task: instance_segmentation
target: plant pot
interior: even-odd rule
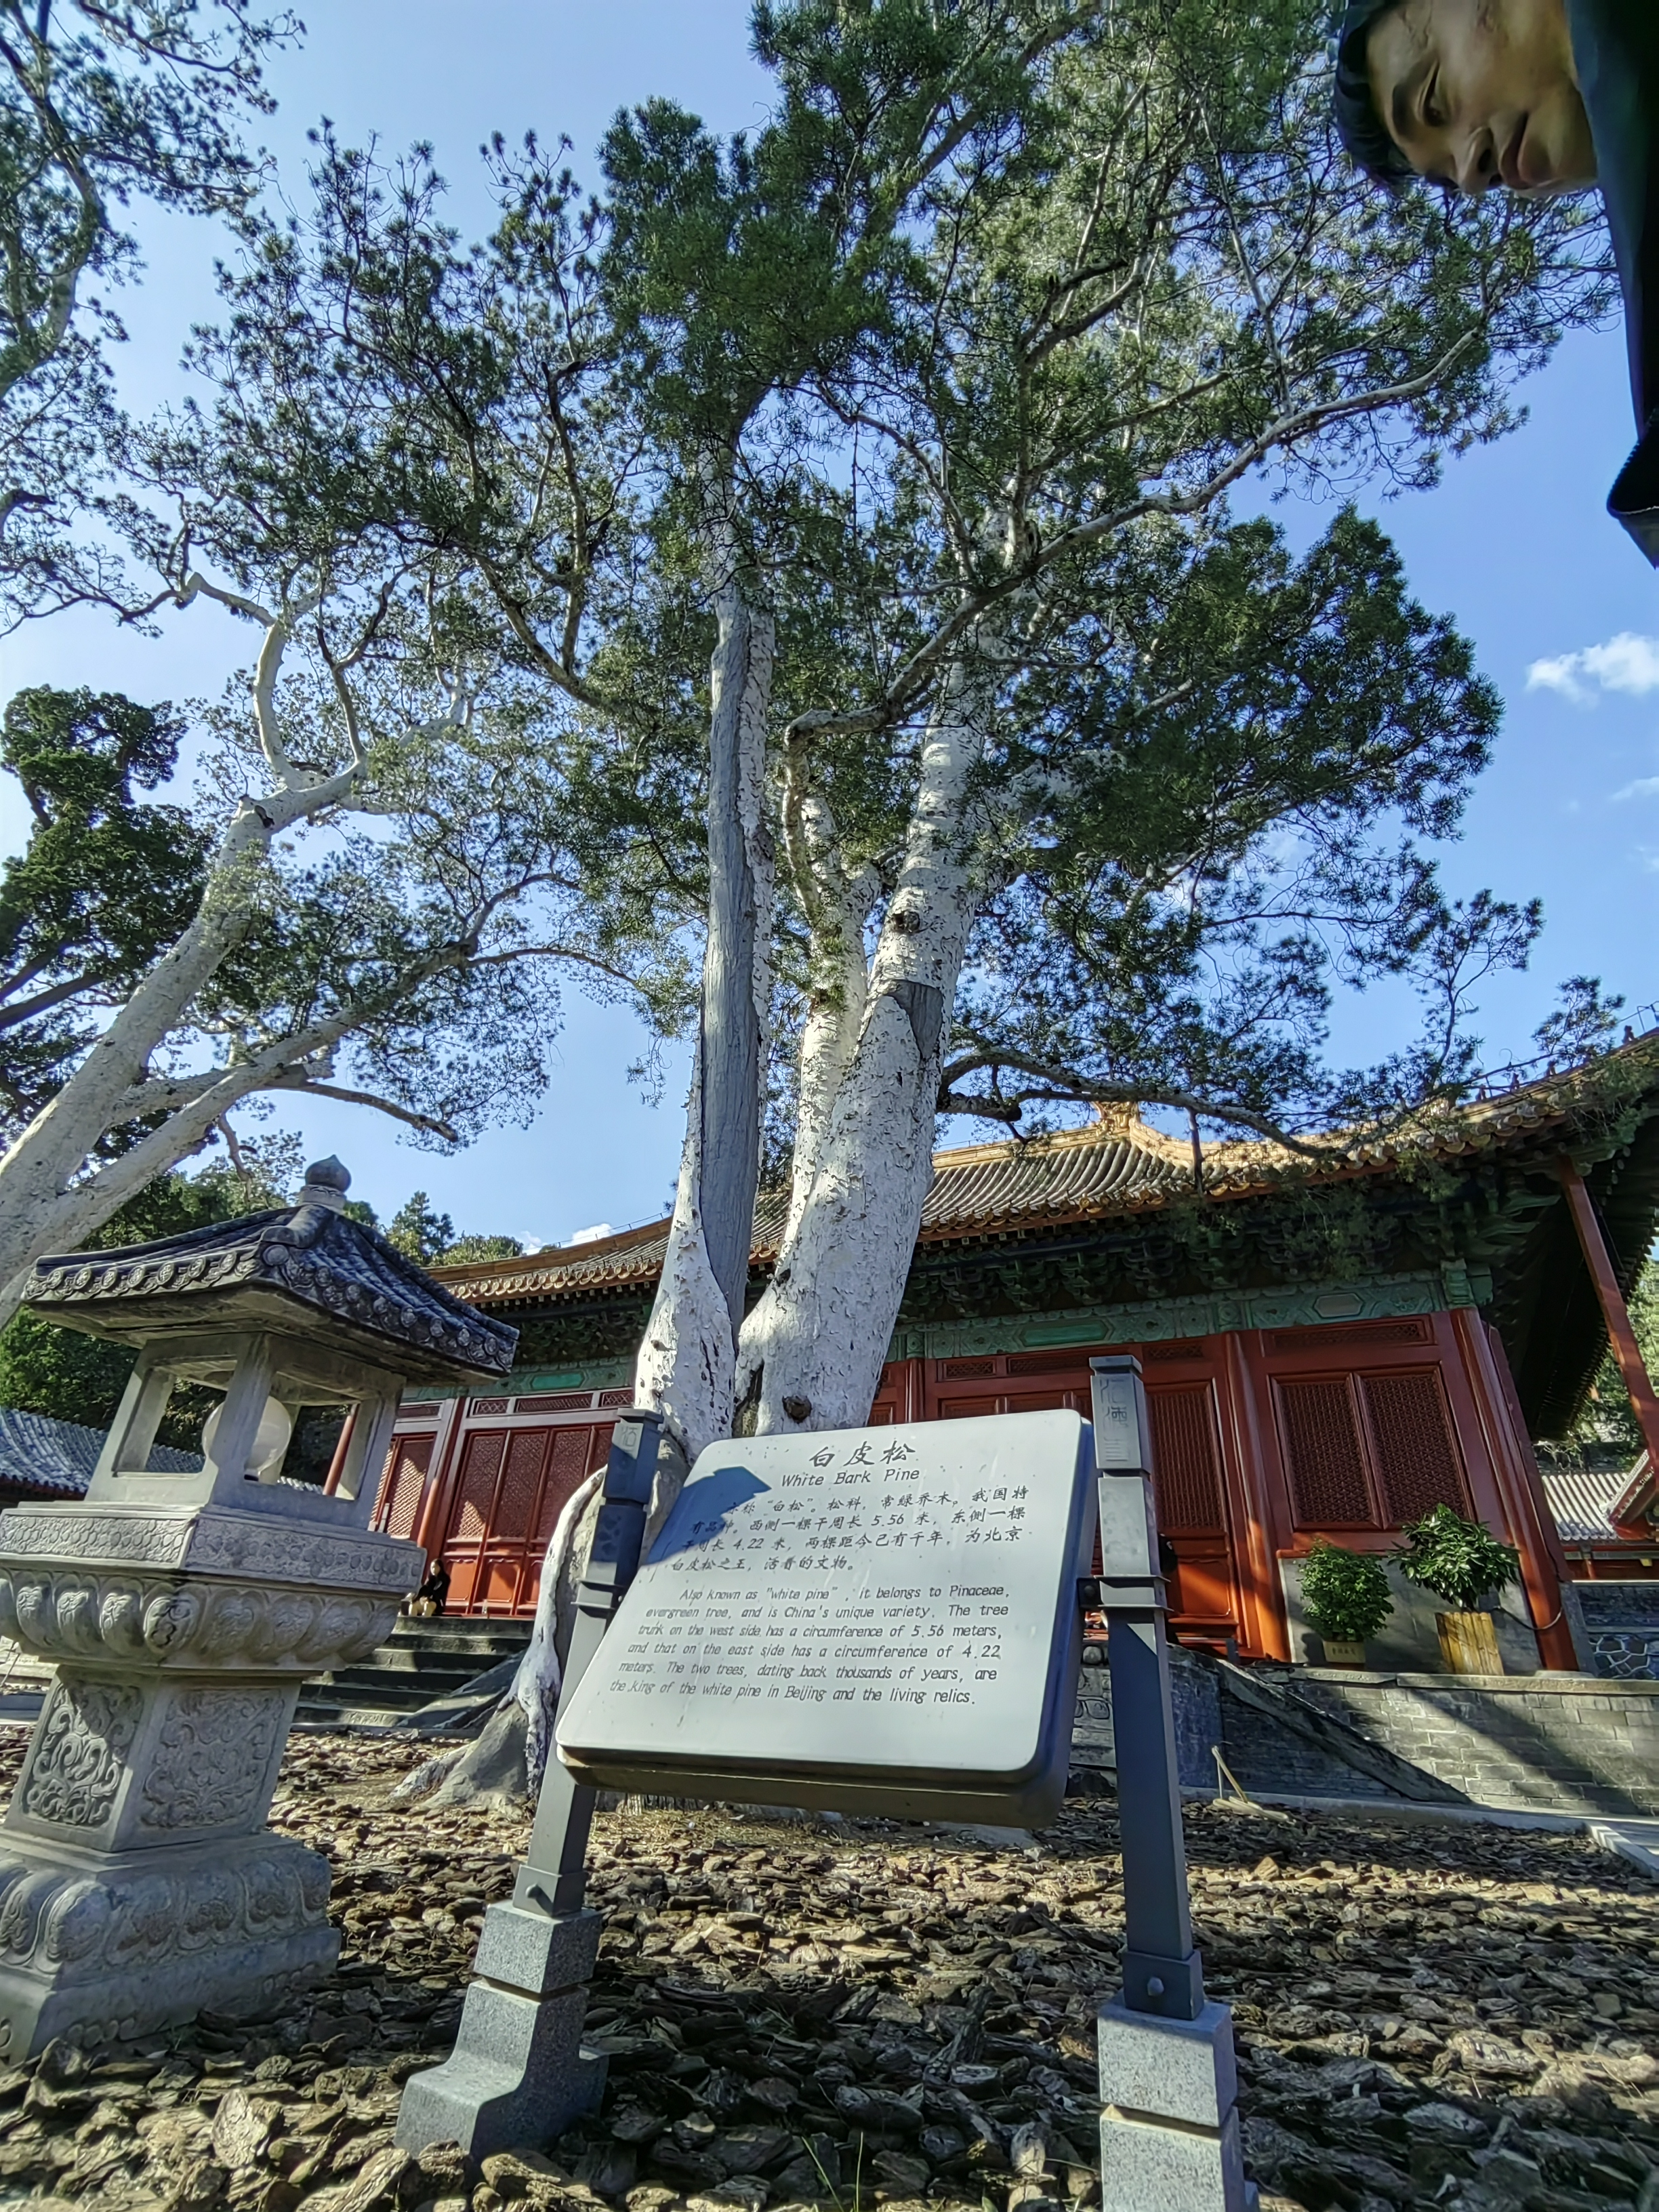
[[[1328,1667],[1364,1668],[1366,1657],[1366,1645],[1364,1641],[1321,1637],[1324,1664]]]
[[[1437,1626],[1443,1664],[1453,1674],[1482,1675],[1504,1674],[1504,1670],[1498,1642],[1494,1620],[1491,1613],[1459,1611],[1436,1614]]]

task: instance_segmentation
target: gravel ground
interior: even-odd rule
[[[588,2024],[611,2058],[603,2114],[559,2140],[465,2167],[452,2146],[410,2161],[389,2139],[403,2079],[448,2051],[483,1905],[507,1893],[528,1824],[510,1815],[392,1807],[389,1788],[422,1753],[363,1738],[307,1735],[293,1741],[273,1822],[330,1856],[346,1948],[338,1972],[309,2004],[253,2027],[216,2020],[88,2062],[64,2045],[0,2077],[0,2202],[263,2212],[492,2212],[517,2199],[569,2212],[753,2212],[793,2204],[1038,2212],[1096,2201],[1091,2019],[1113,1984],[1121,1931],[1116,1818],[1109,1801],[1079,1801],[1029,1850],[884,1822],[801,1823],[729,1812],[624,1807],[596,1822],[592,1894],[609,1919]],[[1659,1893],[1635,1870],[1572,1837],[1226,1814],[1206,1807],[1188,1814],[1194,1899],[1211,1988],[1235,2006],[1249,2161],[1268,2212],[1375,2212],[1419,2203],[1484,2212],[1659,2211]],[[0,1790],[9,1788],[25,1736],[0,1732]]]

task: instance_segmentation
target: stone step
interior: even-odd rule
[[[479,1645],[527,1642],[532,1626],[529,1620],[513,1620],[495,1624],[482,1621],[461,1621],[452,1626],[441,1620],[401,1617],[390,1640],[394,1644],[436,1649],[474,1648]]]
[[[310,1726],[391,1728],[414,1714],[457,1700],[481,1676],[515,1664],[531,1638],[532,1621],[520,1619],[404,1618],[397,1621],[392,1636],[369,1657],[311,1680],[301,1695],[296,1720]]]
[[[460,1642],[472,1639],[527,1641],[533,1624],[528,1616],[497,1616],[447,1614],[434,1616],[400,1615],[395,1626],[392,1640],[430,1639],[445,1642]]]
[[[507,1656],[510,1652],[523,1650],[529,1640],[528,1635],[520,1636],[471,1637],[464,1639],[422,1639],[398,1637],[380,1647],[382,1655],[404,1655],[418,1662],[429,1661],[437,1663],[460,1663],[480,1658]]]
[[[453,1674],[463,1679],[507,1652],[497,1653],[488,1648],[477,1650],[445,1649],[440,1652],[411,1648],[400,1644],[388,1644],[380,1647],[370,1657],[358,1663],[388,1677],[435,1679]]]
[[[324,1696],[349,1703],[351,1699],[415,1711],[436,1698],[450,1696],[463,1689],[480,1670],[438,1677],[389,1674],[367,1665],[336,1670],[315,1679],[305,1694]]]
[[[361,1729],[375,1732],[391,1731],[407,1721],[407,1714],[393,1710],[301,1698],[293,1726],[297,1729]]]

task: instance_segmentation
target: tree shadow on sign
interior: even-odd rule
[[[683,1488],[646,1563],[653,1565],[714,1540],[726,1531],[727,1516],[756,1496],[767,1492],[771,1487],[747,1468],[734,1466],[718,1468]]]

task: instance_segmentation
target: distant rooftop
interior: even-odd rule
[[[102,1431],[10,1407],[0,1407],[0,1489],[21,1489],[33,1493],[74,1498],[84,1495],[105,1438]],[[201,1455],[156,1445],[149,1454],[149,1465],[163,1472],[191,1472],[200,1470]]]
[[[925,1248],[1145,1212],[1194,1194],[1191,1145],[1144,1123],[1133,1108],[1114,1108],[1083,1127],[1054,1134],[978,1144],[937,1153],[918,1241]],[[1383,1175],[1414,1158],[1449,1159],[1499,1150],[1596,1115],[1618,1098],[1659,1089],[1659,1030],[1568,1068],[1547,1064],[1527,1079],[1454,1105],[1434,1105],[1383,1134],[1370,1131],[1309,1139],[1316,1149],[1304,1152],[1268,1139],[1206,1144],[1203,1153],[1204,1191],[1210,1200],[1246,1198],[1279,1188]],[[434,1273],[454,1295],[483,1307],[590,1297],[654,1284],[666,1252],[667,1218],[589,1243],[496,1261],[435,1268]],[[768,1267],[777,1257],[787,1208],[787,1191],[762,1192],[754,1217],[752,1263]]]
[[[1629,1468],[1557,1467],[1543,1466],[1540,1471],[1551,1510],[1564,1542],[1574,1545],[1631,1543],[1631,1531],[1615,1527],[1611,1510],[1631,1488],[1633,1473]]]

